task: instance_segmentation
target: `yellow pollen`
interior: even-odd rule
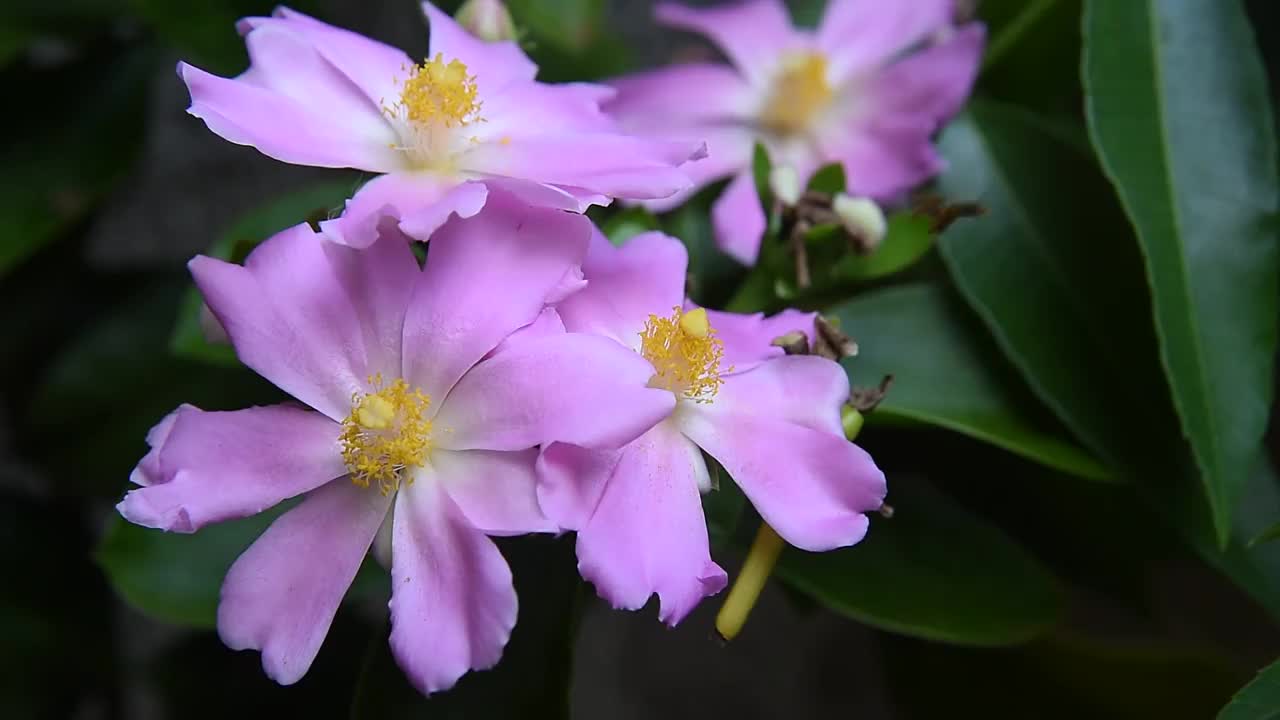
[[[722,382],[720,364],[723,357],[723,343],[710,325],[706,310],[699,308],[686,313],[677,305],[670,317],[660,317],[651,313],[641,334],[641,354],[654,366],[656,373],[650,382],[650,386],[663,388],[700,403],[711,403]]]
[[[374,392],[353,394],[351,414],[343,421],[340,439],[341,453],[353,483],[366,488],[376,482],[384,496],[398,489],[403,471],[407,468],[423,465],[430,450],[431,422],[424,417],[431,400],[418,389],[409,387],[405,380],[399,379],[384,387],[381,374],[368,378]]]
[[[804,131],[809,125],[813,117],[825,107],[831,99],[833,92],[827,80],[827,62],[825,57],[818,53],[799,53],[791,56],[785,61],[775,81],[761,117],[761,122],[766,128],[782,134],[790,134]]]
[[[420,126],[436,126],[455,127],[474,120],[480,109],[475,76],[468,74],[466,65],[457,59],[445,63],[441,54],[437,54],[434,58],[414,67],[402,85],[399,105],[408,121]],[[395,115],[396,108],[389,108],[388,113]]]

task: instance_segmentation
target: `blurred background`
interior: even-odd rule
[[[360,717],[791,718],[1073,717],[1210,718],[1254,672],[1280,654],[1275,614],[1251,587],[1206,558],[1152,502],[1148,485],[1113,482],[1039,403],[971,311],[957,304],[934,249],[906,276],[933,314],[916,336],[899,326],[891,293],[902,278],[869,280],[870,299],[841,316],[865,351],[854,381],[873,385],[881,372],[896,372],[901,400],[859,438],[886,471],[897,518],[876,521],[862,554],[816,570],[797,558],[768,589],[741,637],[725,647],[712,640],[713,597],[674,631],[658,623],[653,605],[638,613],[612,612],[575,578],[571,537],[503,540],[521,591],[521,623],[500,669],[466,678],[456,691],[425,703],[406,687],[385,650],[385,579],[374,566],[361,573],[309,675],[294,687],[278,688],[261,673],[257,654],[227,651],[211,629],[220,574],[271,517],[254,518],[178,539],[126,526],[113,513],[151,425],[181,401],[219,410],[275,400],[276,390],[236,364],[227,347],[206,343],[184,264],[196,252],[236,258],[272,231],[332,211],[360,180],[355,174],[288,166],[222,140],[185,112],[188,95],[173,70],[179,58],[228,76],[248,63],[232,23],[240,16],[270,13],[273,2],[253,0],[6,0],[0,10],[0,66],[5,102],[0,188],[0,717],[78,719],[258,716]],[[982,0],[972,11],[989,25],[992,55],[975,93],[983,101],[1018,107],[1082,139],[1081,1]],[[671,60],[713,55],[698,39],[657,29],[648,1],[520,0],[509,4],[545,80],[596,79]],[[1031,440],[983,441],[986,419],[931,422],[910,406],[938,400],[909,382],[930,353],[970,362],[939,392],[992,392],[1035,432]],[[399,47],[420,58],[428,50],[425,23],[412,0],[300,0],[292,7]],[[705,194],[661,223],[691,245],[694,295],[720,306],[747,274],[710,247]],[[758,520],[728,491],[708,501],[717,557],[733,576]],[[1255,0],[1245,3],[1270,76],[1273,101],[1280,76],[1280,5]],[[1073,204],[1085,222],[1109,215],[1080,184],[1065,176],[1045,190]],[[1169,412],[1164,400],[1141,411],[1134,442],[1150,442]],[[793,2],[796,19],[813,22],[823,0]],[[1274,406],[1267,445],[1272,463],[1280,459]],[[877,348],[904,347],[902,360]]]

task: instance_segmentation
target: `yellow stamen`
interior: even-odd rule
[[[444,63],[442,54],[437,54],[434,58],[414,67],[402,85],[398,108],[388,108],[388,114],[398,115],[400,109],[408,121],[421,127],[439,126],[454,127],[476,120],[480,107],[475,76],[469,75],[465,64],[456,59]]]
[[[814,116],[830,102],[833,91],[827,80],[827,60],[821,53],[796,53],[785,60],[777,77],[761,117],[761,123],[767,128],[781,134],[791,134],[801,132],[808,128]]]
[[[424,416],[431,399],[418,389],[409,387],[405,380],[399,379],[384,387],[381,374],[368,378],[374,392],[355,394],[352,399],[352,412],[343,422],[340,440],[342,457],[349,471],[352,482],[361,487],[368,487],[375,481],[384,495],[398,489],[403,471],[407,468],[424,465],[431,447],[431,421]]]
[[[669,318],[650,315],[641,334],[641,354],[655,367],[656,373],[650,382],[651,386],[664,388],[697,402],[710,404],[722,383],[720,364],[723,357],[723,343],[710,325],[706,311],[701,308],[685,313],[677,305]]]

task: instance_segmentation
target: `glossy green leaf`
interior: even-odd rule
[[[1242,3],[1175,0],[1156,2],[1091,1],[1087,3],[1084,71],[1090,135],[1137,231],[1151,287],[1162,360],[1182,424],[1202,473],[1220,544],[1229,540],[1232,509],[1249,476],[1269,413],[1280,308],[1280,250],[1275,215],[1280,197],[1275,134],[1265,74]]]
[[[931,230],[931,219],[909,212],[898,212],[889,216],[886,234],[881,244],[871,253],[864,255],[849,253],[832,268],[831,275],[840,280],[867,281],[903,271],[921,259],[933,246],[934,235]]]
[[[1198,479],[1188,471],[1193,465],[1163,379],[1147,293],[1142,280],[1142,259],[1124,217],[1090,157],[1030,114],[1000,105],[975,103],[943,133],[940,146],[950,165],[939,181],[940,191],[949,198],[979,199],[989,210],[983,217],[954,225],[942,238],[939,250],[958,288],[1033,391],[1088,448],[1123,477],[1136,479],[1148,503],[1202,556],[1280,618],[1280,551],[1280,545],[1267,544],[1245,551],[1247,541],[1280,519],[1280,495],[1273,480],[1258,475],[1236,512],[1243,513],[1232,545],[1221,551]]]
[[[1239,691],[1217,716],[1218,720],[1280,720],[1280,662],[1275,662],[1261,670],[1251,682]]]
[[[243,216],[209,248],[205,255],[239,263],[257,244],[279,231],[302,222],[316,222],[333,216],[340,211],[346,198],[350,197],[358,187],[353,179],[345,179],[323,182],[278,198]],[[227,343],[212,343],[207,340],[201,322],[204,304],[197,289],[191,287],[184,296],[170,342],[170,350],[177,355],[225,366],[233,366],[238,364],[233,348]]]
[[[892,487],[890,499],[896,511],[892,520],[874,518],[866,538],[856,546],[824,553],[807,553],[788,547],[777,568],[780,577],[837,612],[880,629],[936,641],[976,646],[996,646],[1022,643],[1054,625],[1063,605],[1056,578],[1033,557],[997,528],[966,511],[916,478],[900,478]]]
[[[10,109],[4,123],[5,132],[22,141],[9,143],[0,152],[0,168],[5,178],[5,191],[0,194],[0,276],[57,237],[92,208],[118,178],[123,177],[141,146],[144,90],[151,76],[150,53],[136,49],[104,62],[88,61],[56,70],[25,72],[10,79],[10,91],[24,98]]]
[[[1107,479],[1111,475],[1103,465],[1064,437],[1059,427],[1009,373],[998,353],[952,294],[928,285],[907,285],[869,293],[830,309],[827,314],[839,319],[841,328],[858,342],[859,354],[843,362],[854,385],[874,386],[885,375],[894,375],[894,384],[877,410],[868,416],[872,421],[899,418],[940,426],[992,444],[1057,470],[1092,479]]]
[[[1168,461],[1168,443],[1179,436],[1161,379],[1138,254],[1117,207],[1091,158],[1024,111],[990,103],[974,103],[970,111],[951,124],[939,142],[950,169],[939,179],[940,193],[949,198],[980,201],[987,209],[986,215],[954,224],[939,240],[940,252],[957,287],[1036,394],[1091,452],[1108,464],[1139,470],[1149,461]]]
[[[1080,104],[1079,63],[1081,42],[1080,23],[1082,0],[982,0],[977,7],[978,18],[988,26],[988,41],[978,82],[978,91],[982,96],[1018,104],[1054,118],[1074,118],[1078,116]]]

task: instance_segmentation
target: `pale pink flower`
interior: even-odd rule
[[[533,204],[582,211],[590,204],[607,204],[610,198],[658,199],[690,186],[689,178],[676,166],[702,154],[702,143],[634,138],[620,133],[598,105],[614,93],[609,87],[580,83],[552,85],[535,82],[537,68],[514,42],[487,42],[475,37],[429,3],[422,4],[430,25],[430,59],[419,64],[397,49],[282,7],[271,17],[248,17],[239,23],[252,62],[248,70],[234,79],[218,77],[182,62],[178,69],[192,96],[189,111],[226,140],[253,147],[280,161],[305,165],[354,168],[382,175],[362,187],[348,203],[344,216],[321,225],[327,235],[346,245],[375,236],[371,230],[384,210],[399,219],[402,231],[423,240],[451,214],[474,215],[484,204],[488,188],[499,187]]]
[[[393,224],[363,251],[323,241],[305,224],[283,231],[257,248],[241,266],[201,256],[189,263],[197,284],[245,364],[301,402],[218,413],[184,405],[160,422],[147,437],[151,449],[130,477],[137,486],[117,507],[124,517],[143,526],[192,533],[211,523],[253,515],[297,495],[304,499],[281,516],[232,566],[223,584],[217,620],[219,635],[231,649],[260,649],[265,673],[282,684],[296,682],[309,669],[348,587],[371,546],[391,572],[391,647],[412,682],[425,693],[448,688],[466,671],[496,664],[516,620],[517,601],[509,568],[489,536],[555,530],[537,506],[535,490],[536,446],[558,440],[596,447],[620,447],[670,412],[675,402],[668,392],[643,387],[651,372],[648,363],[606,338],[566,333],[549,304],[582,287],[579,264],[587,249],[591,223],[580,215],[527,207],[496,190],[483,211],[468,220],[452,219],[432,236],[424,269]]]
[[[590,449],[559,441],[544,447],[538,463],[538,497],[545,514],[563,528],[577,530],[579,569],[615,607],[637,609],[657,592],[662,620],[675,625],[704,597],[723,589],[727,575],[711,558],[700,496],[711,488],[703,450],[720,462],[764,519],[790,544],[809,551],[822,551],[858,543],[868,528],[867,512],[879,508],[886,492],[884,476],[867,453],[844,438],[840,411],[849,394],[847,375],[837,363],[817,356],[786,356],[770,340],[797,329],[812,335],[814,314],[787,311],[768,318],[711,311],[685,305],[686,252],[681,242],[659,233],[646,233],[617,249],[597,233],[583,268],[588,287],[557,306],[568,330],[606,335],[650,364],[649,386],[667,391],[676,402],[675,412],[622,449]]]
[[[819,168],[832,162],[844,165],[848,193],[887,201],[935,175],[943,166],[930,138],[967,98],[978,70],[985,34],[977,22],[953,28],[953,0],[831,0],[816,31],[793,27],[782,0],[747,0],[703,10],[665,3],[657,7],[657,18],[667,25],[704,34],[724,52],[731,64],[693,63],[662,68],[614,80],[619,95],[604,106],[629,130],[653,137],[706,140],[709,155],[684,167],[696,184],[690,190],[646,204],[658,211],[681,205],[694,190],[724,178],[733,178],[713,207],[713,223],[720,248],[747,265],[755,263],[766,221],[752,179],[752,154],[755,143],[764,143],[774,165],[790,166],[804,182]]]

